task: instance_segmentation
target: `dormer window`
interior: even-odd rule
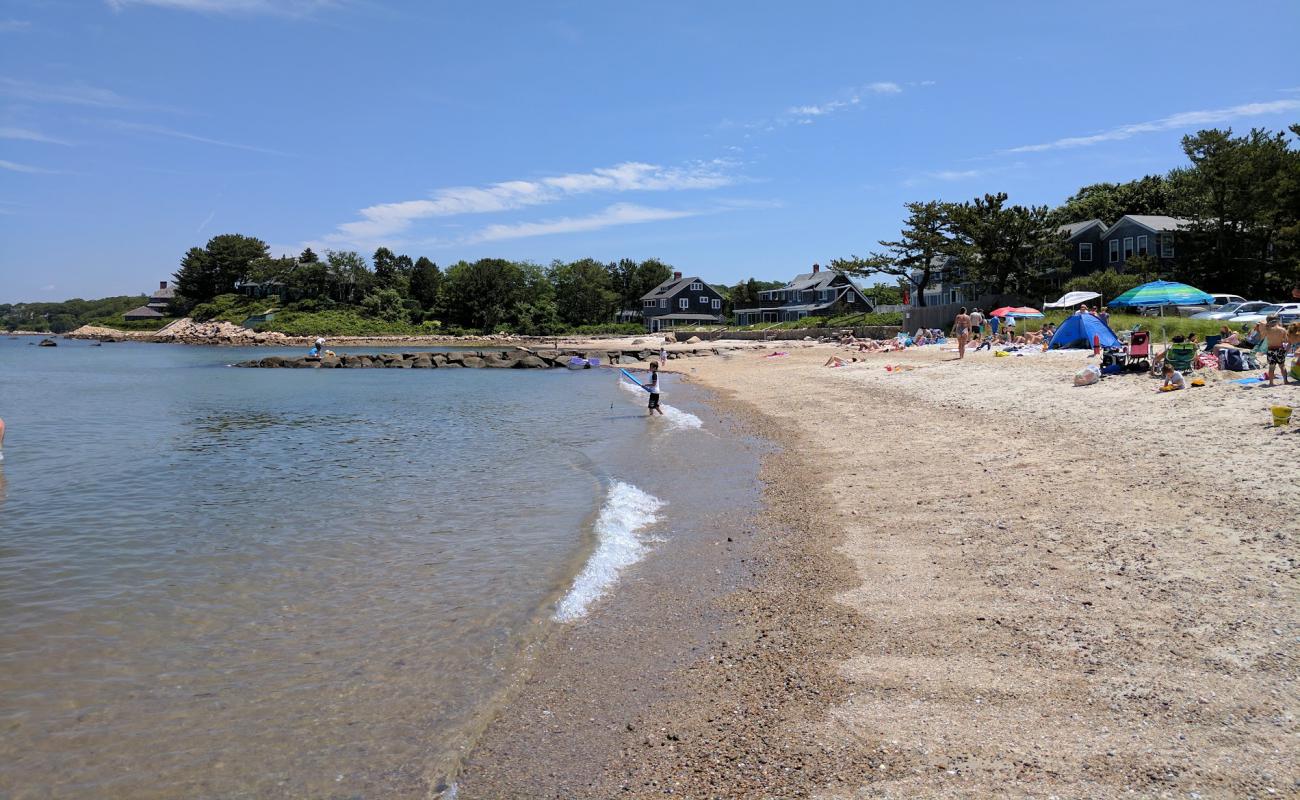
[[[702,291],[704,285],[700,282],[695,282],[690,285],[690,290],[698,292],[698,291]]]

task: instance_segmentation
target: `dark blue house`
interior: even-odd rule
[[[1096,269],[1107,267],[1122,271],[1128,259],[1134,256],[1147,256],[1157,259],[1162,270],[1172,266],[1176,257],[1176,233],[1190,224],[1189,220],[1160,215],[1126,215],[1100,234],[1105,248],[1104,264],[1097,265]]]
[[[1102,236],[1107,227],[1099,218],[1062,226],[1057,230],[1067,238],[1067,253],[1072,265],[1071,274],[1076,276],[1089,274],[1104,267],[1104,246]]]
[[[699,277],[683,277],[682,272],[674,272],[673,276],[642,297],[642,315],[648,331],[655,332],[681,326],[720,325],[724,319],[722,315],[723,297]]]
[[[744,325],[793,321],[812,316],[834,316],[840,314],[869,313],[875,307],[856,285],[843,273],[833,270],[822,270],[818,264],[814,264],[811,272],[798,275],[785,285],[777,289],[759,292],[759,307],[735,310],[737,325]]]

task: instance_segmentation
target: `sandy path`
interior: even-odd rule
[[[752,352],[689,362],[689,375],[759,412],[825,479],[830,500],[815,515],[827,529],[842,529],[841,547],[862,582],[838,597],[861,616],[843,635],[851,655],[837,664],[848,690],[810,734],[804,708],[783,718],[787,734],[853,768],[818,771],[825,797],[981,795],[1294,796],[1300,793],[1296,752],[1298,599],[1295,544],[1300,528],[1300,434],[1267,428],[1267,407],[1281,397],[1300,405],[1298,389],[1246,390],[1224,383],[1173,394],[1156,394],[1149,379],[1133,376],[1075,389],[1068,379],[1085,358],[1074,354],[995,359],[985,352],[958,364],[937,351],[878,357],[837,370],[819,366],[833,349],[793,347],[788,358],[767,360]],[[709,735],[670,764],[681,779],[693,760],[708,761]],[[684,778],[681,794],[718,794],[715,786]],[[779,775],[765,790],[740,795],[784,796]],[[882,365],[903,362],[919,368],[889,375]]]

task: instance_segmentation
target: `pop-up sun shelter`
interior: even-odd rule
[[[1092,348],[1094,335],[1098,338],[1102,348],[1119,348],[1121,344],[1113,331],[1097,317],[1090,314],[1074,314],[1062,322],[1049,343],[1049,349],[1082,348]]]

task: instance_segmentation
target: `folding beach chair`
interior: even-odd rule
[[[1207,335],[1205,338],[1204,351],[1212,353],[1215,346],[1223,339],[1222,335],[1216,335]]]
[[[1131,366],[1139,362],[1144,363],[1147,368],[1151,368],[1150,332],[1137,330],[1132,332],[1127,346],[1124,350],[1126,364]]]
[[[1167,347],[1164,354],[1165,363],[1170,364],[1175,370],[1185,373],[1191,371],[1198,353],[1198,346],[1194,343],[1182,342],[1172,344]]]

